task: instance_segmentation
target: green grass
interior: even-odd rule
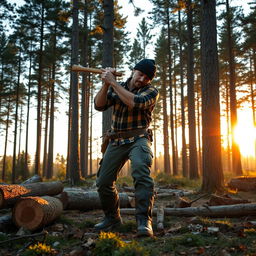
[[[180,177],[176,177],[168,175],[164,173],[158,173],[154,178],[155,182],[159,185],[163,186],[164,185],[173,185],[173,186],[178,188],[179,189],[184,188],[196,190],[199,190],[201,186],[201,181],[200,179],[192,180],[188,178]]]

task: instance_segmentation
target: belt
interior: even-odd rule
[[[112,131],[109,132],[109,138],[112,139],[118,139],[120,138],[125,139],[141,135],[143,134],[148,135],[148,128],[138,128],[140,129],[135,129],[131,130],[123,131],[118,132]]]

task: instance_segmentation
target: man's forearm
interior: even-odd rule
[[[113,89],[119,97],[123,103],[127,105],[129,108],[133,108],[134,106],[134,94],[127,90],[123,87],[118,84],[117,82],[113,82],[112,84],[111,82],[111,85]]]
[[[103,107],[105,106],[107,102],[107,98],[108,86],[107,86],[104,84],[98,92],[96,96],[95,97],[95,105],[98,107]]]

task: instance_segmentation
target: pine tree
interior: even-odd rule
[[[213,0],[207,2],[203,0],[201,2],[202,9],[201,22],[201,54],[202,76],[202,128],[203,150],[203,181],[201,190],[207,192],[215,192],[223,189],[223,176],[221,154],[221,145],[220,122],[220,113],[219,90],[218,58],[217,49],[216,13],[216,2]]]

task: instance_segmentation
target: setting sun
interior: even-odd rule
[[[244,156],[254,156],[255,154],[256,133],[256,129],[253,125],[253,124],[250,111],[244,111],[246,110],[242,111],[241,112],[238,118],[238,123],[235,129],[235,139],[238,144],[240,148],[241,154]]]

